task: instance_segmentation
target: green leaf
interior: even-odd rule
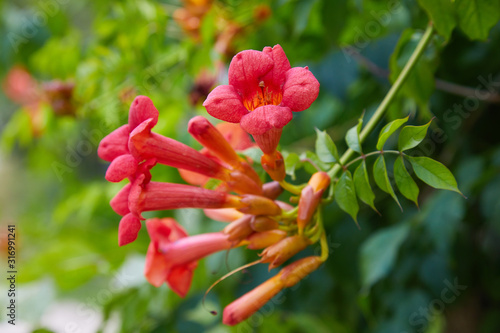
[[[423,141],[427,133],[428,128],[432,120],[427,124],[420,126],[405,126],[401,131],[398,141],[398,147],[399,151],[404,151],[416,147],[419,143]]]
[[[388,274],[392,268],[394,264],[400,247],[409,234],[410,228],[410,224],[400,224],[378,231],[370,236],[364,243],[361,248],[360,257],[360,268],[363,289],[367,289]]]
[[[353,176],[353,179],[356,193],[360,200],[371,207],[373,210],[377,211],[374,205],[375,196],[371,188],[369,181],[368,174],[365,161],[362,162],[356,169]]]
[[[335,187],[335,199],[340,208],[349,214],[354,219],[357,225],[357,221],[356,217],[359,210],[359,204],[358,206],[356,195],[354,183],[350,173],[347,169],[342,175]]]
[[[456,0],[455,5],[458,18],[458,23],[462,31],[471,39],[477,39],[486,40],[488,36],[490,29],[497,23],[500,18],[500,2],[497,0]]]
[[[385,192],[391,195],[391,196],[397,203],[402,211],[402,208],[394,191],[388,177],[386,165],[384,157],[382,155],[377,158],[374,164],[373,169],[373,173],[375,182],[380,189]]]
[[[419,188],[406,169],[403,158],[400,155],[396,160],[394,164],[394,171],[393,169],[394,174],[395,182],[401,194],[407,198],[415,203],[418,208],[418,202]]]
[[[316,154],[311,151],[308,151],[304,152],[299,155],[300,159],[303,163],[304,168],[308,173],[313,174],[318,171],[318,167],[321,170],[325,171],[329,169],[331,165],[326,163],[322,162]]]
[[[383,150],[383,147],[388,138],[401,126],[408,121],[409,116],[406,117],[402,119],[397,119],[385,125],[380,132],[378,140],[376,147],[379,150]]]
[[[347,131],[345,139],[349,148],[356,152],[362,155],[362,151],[360,142],[359,135],[361,131],[362,124],[362,120],[363,116],[361,116],[358,120],[358,124]]]
[[[321,131],[316,128],[317,137],[315,145],[316,154],[321,161],[327,163],[335,163],[340,160],[337,149],[333,141],[329,135],[325,131]]]
[[[457,186],[457,183],[453,175],[449,169],[439,162],[427,157],[415,157],[407,156],[414,170],[417,177],[430,186],[439,189],[443,189],[447,190],[454,191],[462,195],[460,191]]]
[[[429,17],[432,21],[437,31],[448,40],[451,34],[452,30],[456,27],[457,23],[456,15],[454,5],[451,0],[418,0],[420,5],[427,13]]]
[[[295,170],[301,167],[302,166],[302,162],[300,161],[300,157],[295,153],[285,153],[284,151],[283,155],[285,155],[284,158],[285,167],[286,173],[287,174],[291,176],[292,180],[295,180]]]

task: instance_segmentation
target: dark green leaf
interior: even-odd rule
[[[402,209],[397,197],[393,189],[388,177],[386,165],[384,157],[381,155],[376,160],[373,167],[373,171],[374,179],[378,187],[383,191],[391,195],[392,198],[397,202],[398,206]]]
[[[448,40],[452,31],[456,26],[457,22],[454,4],[451,0],[417,0],[420,4],[428,14],[438,32]]]
[[[417,185],[410,175],[407,171],[405,166],[404,161],[400,155],[396,160],[394,164],[394,171],[393,169],[394,174],[395,182],[399,190],[403,196],[412,201],[418,206],[418,201],[419,189]]]
[[[388,138],[402,125],[408,121],[409,116],[406,117],[402,119],[397,119],[385,125],[380,132],[378,140],[376,147],[379,150],[383,150],[383,147]]]
[[[457,183],[453,175],[448,168],[439,162],[427,157],[414,157],[408,156],[408,158],[411,163],[417,177],[423,181],[427,184],[435,188],[440,189],[450,190],[462,194],[458,188]]]
[[[409,224],[400,224],[379,231],[371,235],[363,244],[361,250],[360,264],[362,285],[364,289],[370,288],[370,287],[389,273],[393,266],[400,246],[406,238],[410,230]]]
[[[340,208],[349,214],[356,221],[356,217],[359,210],[359,204],[358,206],[356,195],[354,183],[350,172],[347,169],[342,175],[335,187],[335,199]]]
[[[339,161],[338,151],[333,141],[329,135],[325,131],[321,131],[316,128],[317,137],[315,145],[316,153],[318,157],[322,162],[329,163],[335,163]]]
[[[349,148],[356,152],[362,155],[362,151],[360,142],[359,135],[361,131],[362,123],[362,118],[364,117],[360,117],[358,121],[358,124],[347,131],[345,139]]]
[[[500,2],[497,0],[456,0],[455,5],[458,18],[458,23],[462,31],[471,39],[479,39],[486,40],[490,29],[497,23],[500,18]]]
[[[365,161],[363,161],[356,169],[353,176],[353,179],[357,196],[359,197],[361,201],[370,206],[373,210],[377,211],[374,205],[375,196],[370,186],[368,174]]]
[[[427,124],[420,126],[405,126],[401,131],[398,141],[398,147],[399,151],[404,151],[413,148],[423,141],[427,133],[428,128],[432,120]]]

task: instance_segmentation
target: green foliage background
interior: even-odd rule
[[[16,2],[0,1],[0,77],[3,81],[11,66],[22,65],[40,82],[57,79],[74,81],[75,116],[56,116],[49,103],[41,107],[43,134],[37,138],[30,132],[28,115],[1,93],[0,233],[5,237],[8,223],[17,227],[18,326],[1,325],[6,332],[163,332],[471,332],[492,333],[500,331],[500,116],[500,24],[499,0],[413,1],[331,0],[215,1],[201,21],[198,40],[186,34],[173,18],[174,11],[184,5],[179,1],[106,1],[26,0]],[[135,243],[122,248],[117,246],[118,217],[107,204],[122,185],[104,182],[106,164],[95,155],[99,140],[126,121],[129,105],[135,94],[149,95],[161,113],[155,131],[199,148],[186,133],[186,123],[193,115],[207,115],[203,107],[189,104],[189,92],[204,67],[214,72],[218,62],[230,63],[231,50],[223,54],[214,46],[229,21],[242,27],[230,43],[233,52],[281,44],[293,66],[308,66],[321,83],[320,96],[310,109],[297,115],[285,129],[280,143],[287,156],[287,171],[297,182],[307,181],[308,163],[300,161],[315,149],[316,129],[327,131],[341,152],[345,150],[344,135],[364,112],[368,120],[408,59],[431,17],[438,32],[376,132],[387,122],[410,115],[409,124],[422,125],[435,116],[425,140],[408,152],[412,156],[430,156],[451,168],[466,199],[454,192],[436,191],[420,182],[419,209],[397,192],[403,213],[387,194],[376,190],[375,206],[381,215],[361,204],[357,226],[334,204],[326,207],[325,218],[331,254],[327,263],[293,289],[283,292],[250,320],[233,328],[222,326],[220,314],[214,317],[200,303],[207,286],[231,269],[255,259],[257,254],[239,249],[204,259],[195,274],[193,286],[186,299],[180,299],[165,286],[157,289],[147,284],[141,273],[149,239],[144,229]],[[264,267],[256,267],[221,282],[207,297],[207,309],[221,311],[226,304],[271,276]],[[219,230],[222,226],[192,209],[156,214],[176,217],[191,234]],[[169,167],[155,167],[155,180],[181,182],[178,172]],[[255,17],[256,6],[268,4],[272,15],[260,21]],[[374,150],[378,140],[374,132],[363,146]],[[7,304],[6,285],[2,284],[1,304]],[[397,147],[395,139],[389,139],[385,147]],[[450,290],[457,283],[466,289]],[[395,159],[387,155],[390,167]],[[2,266],[8,260],[2,253]]]

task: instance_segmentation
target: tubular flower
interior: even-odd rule
[[[138,160],[154,158],[160,163],[194,172],[209,177],[219,179],[226,182],[229,188],[239,193],[249,193],[260,194],[261,190],[260,185],[255,183],[252,179],[238,171],[232,171],[224,167],[216,161],[202,154],[196,150],[184,144],[170,138],[151,132],[154,122],[150,120],[146,120],[134,129],[130,134],[128,147],[134,157]]]
[[[253,168],[243,159],[238,156],[236,152],[244,150],[254,146],[247,133],[243,131],[239,125],[228,123],[218,123],[215,127],[203,117],[198,116],[191,119],[188,125],[188,132],[205,147],[200,152],[200,153],[229,168],[235,169],[249,177],[255,182],[256,186],[261,186],[261,180]],[[180,168],[179,172],[182,178],[190,184],[203,186],[208,182],[210,178],[194,172]],[[223,188],[224,184],[219,187]]]
[[[217,118],[229,122],[240,123],[243,129],[254,136],[257,143],[264,153],[269,154],[273,153],[277,146],[280,138],[282,129],[293,117],[292,112],[302,111],[308,108],[317,97],[319,92],[319,83],[311,72],[306,68],[296,67],[292,68],[280,44],[273,47],[265,47],[262,52],[253,50],[242,51],[233,58],[229,67],[229,85],[222,85],[215,88],[209,95],[204,103],[208,113]]]
[[[285,267],[276,275],[234,301],[225,308],[223,312],[223,323],[227,325],[235,325],[248,318],[263,306],[273,297],[285,288],[289,288],[293,286],[303,279],[321,265],[322,261],[319,256],[311,256],[299,260]]]
[[[145,96],[137,96],[132,103],[129,112],[129,119],[127,124],[120,127],[102,139],[99,145],[97,153],[100,158],[111,163],[107,170],[105,178],[109,181],[114,182],[118,182],[134,174],[137,170],[138,165],[145,159],[138,159],[132,155],[128,148],[129,136],[132,131],[138,126],[145,122],[152,127],[157,123],[159,113],[149,98]]]
[[[172,218],[162,218],[164,219],[155,218],[147,221],[146,224],[151,241],[147,252],[144,273],[147,281],[156,287],[161,286],[165,281],[172,290],[180,296],[184,297],[189,289],[192,280],[193,272],[197,265],[197,261],[193,261],[180,265],[174,266],[165,259],[163,254],[160,250],[160,246],[172,243],[188,236],[185,230]]]
[[[165,210],[183,208],[210,208],[247,207],[248,205],[242,202],[241,198],[227,193],[205,189],[199,187],[181,184],[157,182],[144,182],[145,176],[141,175],[132,183],[125,186],[111,201],[111,205],[115,212],[121,215],[125,215],[131,213],[138,218],[142,219],[141,213],[145,211]]]
[[[307,225],[315,211],[320,201],[324,191],[330,184],[330,178],[327,173],[323,172],[316,172],[310,179],[307,186],[302,190],[299,202],[297,219],[297,223],[299,230],[300,234],[306,225]]]
[[[209,233],[191,236],[174,241],[176,242],[160,244],[159,248],[168,264],[174,267],[189,264],[190,262],[199,260],[211,254],[224,250],[230,249],[234,244],[225,233],[218,232],[213,233]]]

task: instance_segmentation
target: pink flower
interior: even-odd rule
[[[231,248],[232,242],[228,241],[228,236],[221,233],[211,233],[198,235],[189,237],[184,229],[172,218],[154,219],[147,220],[146,224],[151,240],[146,257],[145,274],[147,280],[154,286],[160,287],[165,281],[172,290],[182,297],[186,295],[190,287],[194,269],[197,267],[197,261],[204,257],[213,253]]]
[[[319,92],[319,83],[308,68],[292,67],[280,45],[272,47],[265,47],[262,51],[248,50],[238,53],[231,62],[229,69],[229,85],[222,85],[215,88],[204,103],[208,113],[217,118],[229,122],[240,123],[243,129],[252,135],[264,153],[269,154],[274,152],[278,144],[282,129],[293,117],[292,111],[297,112],[307,109],[317,97]]]

